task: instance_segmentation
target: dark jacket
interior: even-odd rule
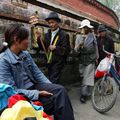
[[[80,59],[80,64],[86,65],[86,66],[92,63],[96,63],[95,62],[97,58],[96,52],[96,48],[94,44],[92,44],[94,45],[88,48],[83,47],[80,52],[79,61]]]
[[[80,50],[79,58],[80,62],[80,64],[86,65],[86,66],[90,64],[95,63],[95,62],[98,57],[98,50],[97,45],[96,38],[95,38],[93,33],[89,33],[87,37],[85,38],[83,46]]]
[[[69,35],[65,33],[65,32],[60,29],[59,30],[55,37],[54,38],[53,42],[51,43],[53,44],[57,35],[59,35],[59,38],[56,44],[56,48],[53,52],[52,63],[57,63],[55,62],[60,63],[65,63],[67,57],[70,51],[70,48]],[[49,44],[50,46],[51,36],[51,31],[47,31],[49,32],[45,34],[44,45],[45,43],[46,50],[48,50]],[[40,42],[38,42],[39,47],[41,47]]]
[[[114,43],[111,37],[107,35],[103,38],[99,37],[98,36],[97,41],[99,53],[99,61],[106,57],[106,53],[103,51],[103,47],[104,45],[104,49],[109,52],[112,53],[114,53]]]
[[[65,62],[68,54],[69,54],[70,50],[70,48],[69,35],[64,32],[60,29],[54,38],[53,42],[51,43],[53,44],[55,39],[58,34],[59,36],[59,38],[56,44],[56,48],[53,52],[52,63],[61,62]],[[51,38],[51,32],[49,31],[46,35],[45,33],[45,38],[46,48],[48,48],[50,44]]]

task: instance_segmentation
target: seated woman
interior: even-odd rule
[[[0,83],[3,83],[11,85],[18,93],[22,93],[24,94],[32,100],[38,100],[42,102],[46,113],[55,115],[54,116],[54,119],[57,120],[74,120],[73,111],[69,98],[66,91],[63,86],[59,85],[53,84],[49,81],[39,69],[36,65],[28,52],[26,51],[29,43],[28,36],[29,38],[29,33],[28,31],[23,25],[19,24],[13,24],[6,30],[5,35],[5,40],[7,47],[5,47],[0,51],[2,52],[0,55]]]

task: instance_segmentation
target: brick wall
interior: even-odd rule
[[[70,8],[74,10],[79,13],[85,13],[83,14],[87,15],[92,18],[99,22],[105,23],[106,24],[116,29],[118,29],[118,21],[116,21],[117,17],[112,13],[113,14],[109,14],[103,10],[99,9],[95,6],[93,6],[93,5],[86,2],[85,1],[87,0],[55,0],[57,1],[64,5],[66,5]],[[101,7],[103,7],[102,5]],[[109,12],[109,9],[108,10]]]

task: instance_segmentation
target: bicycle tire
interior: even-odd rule
[[[93,108],[100,113],[104,113],[109,111],[114,105],[116,101],[117,95],[117,85],[114,79],[110,77],[107,76],[106,78],[107,80],[108,81],[113,84],[111,84],[112,86],[111,90],[112,88],[112,93],[110,93],[114,96],[112,96],[112,100],[110,104],[109,105],[105,104],[105,106],[101,108],[99,105],[98,106],[96,102],[95,102],[97,97],[95,97],[95,93],[96,89],[98,89],[100,86],[99,85],[101,84],[102,80],[102,78],[97,81],[94,86],[92,93],[92,100],[91,98],[92,102]],[[106,96],[107,96],[107,95],[105,91],[104,93],[99,96],[103,96],[101,95]],[[103,86],[105,89],[104,85],[101,86],[102,88],[103,90]],[[106,95],[102,95],[104,94],[106,94]]]

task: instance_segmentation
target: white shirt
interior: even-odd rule
[[[59,28],[55,29],[57,30],[51,32],[51,40],[50,44],[52,44],[53,41],[55,36],[59,30]]]

